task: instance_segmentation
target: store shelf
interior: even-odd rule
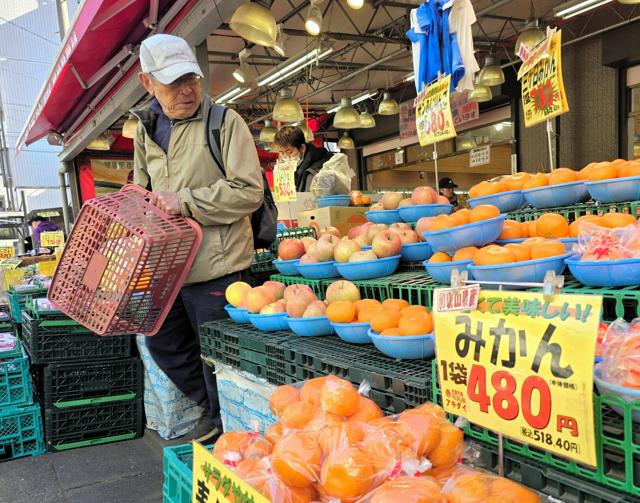
[[[581,216],[593,214],[603,214],[608,212],[629,213],[637,217],[640,216],[640,201],[604,204],[591,201],[586,203],[570,206],[541,209],[531,208],[527,208],[509,213],[507,218],[521,222],[534,220],[545,213],[557,213],[562,215],[571,223]]]
[[[41,454],[45,451],[41,413],[39,405],[33,404],[25,406],[0,408],[0,461],[26,456],[33,456]]]

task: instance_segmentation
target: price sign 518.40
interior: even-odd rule
[[[465,417],[471,422],[523,442],[595,467],[596,461],[593,409],[593,367],[598,326],[601,314],[602,297],[558,294],[548,301],[541,294],[530,293],[480,290],[477,310],[439,312],[437,302],[434,311],[437,355],[443,404],[446,411]],[[438,299],[437,289],[433,299]]]

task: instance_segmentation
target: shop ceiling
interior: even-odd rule
[[[240,64],[239,54],[247,48],[249,55],[243,58],[243,69],[249,78],[243,89],[242,95],[227,104],[235,107],[250,123],[268,119],[280,89],[290,86],[304,109],[312,116],[324,113],[344,97],[357,97],[365,91],[378,92],[375,96],[358,104],[359,108],[373,110],[382,96],[379,91],[390,88],[398,91],[400,101],[403,96],[412,97],[411,84],[406,79],[412,72],[411,54],[405,33],[408,29],[409,11],[419,5],[418,1],[375,0],[366,2],[360,10],[351,10],[344,0],[324,0],[320,5],[323,12],[322,34],[314,38],[305,31],[304,23],[310,0],[274,0],[266,3],[283,29],[286,53],[283,57],[272,49],[250,44],[238,36],[224,23],[208,39],[209,72],[211,76],[211,94],[219,99],[239,86],[232,73]],[[599,8],[567,20],[555,18],[554,11],[564,3],[556,0],[472,0],[478,20],[473,29],[475,45],[480,65],[485,54],[494,53],[504,65],[515,63],[514,48],[518,34],[531,18],[540,19],[540,27],[555,26],[562,28],[564,44],[640,19],[640,6],[618,4],[614,0]],[[277,66],[284,67],[321,44],[321,55],[331,49],[323,58],[278,82],[265,85],[259,85]]]

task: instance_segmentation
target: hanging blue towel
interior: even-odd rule
[[[441,12],[440,23],[442,30],[441,58],[444,74],[451,74],[451,90],[453,91],[464,76],[465,70],[458,43],[456,34],[450,33],[449,26],[450,5],[447,9],[443,9],[444,3],[442,0],[436,0],[439,12]]]
[[[421,56],[426,58],[426,65],[425,86],[437,79],[438,73],[443,71],[441,60],[440,41],[441,21],[440,23],[436,0],[429,0],[417,8],[417,19],[421,30],[426,33],[427,43],[427,49]]]

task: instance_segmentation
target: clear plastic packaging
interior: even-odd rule
[[[598,366],[601,378],[606,382],[630,388],[640,389],[640,317],[629,323],[620,318],[613,322],[608,328],[603,338],[601,349],[602,362]]]
[[[17,341],[16,337],[11,333],[0,333],[0,358],[4,352],[14,351],[16,347]]]
[[[541,499],[537,493],[511,480],[482,471],[460,465],[453,473],[451,477],[444,485],[442,492],[446,496],[449,503],[541,503]]]
[[[610,228],[604,227],[587,222],[580,225],[580,233],[578,237],[578,243],[574,248],[581,256],[580,260],[585,261],[594,261],[617,260],[636,258],[640,258],[640,224],[630,225],[624,227],[614,228]]]
[[[310,187],[310,191],[315,197],[334,194],[348,194],[351,189],[351,181],[355,174],[349,165],[347,155],[340,153],[336,153],[326,162],[317,174],[313,177]]]

